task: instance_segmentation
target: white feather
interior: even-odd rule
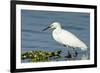
[[[51,23],[51,28],[55,28],[52,33],[52,35],[54,39],[55,40],[59,43],[64,45],[69,46],[73,48],[80,48],[80,49],[85,51],[86,49],[87,51],[87,47],[88,48],[86,44],[73,34],[70,32],[66,30],[62,29],[60,23],[56,22],[55,21],[52,25]]]

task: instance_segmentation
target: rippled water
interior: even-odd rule
[[[48,30],[44,32],[41,30],[43,29],[53,22],[56,21],[60,23],[61,23],[61,24],[64,29],[69,31],[76,35],[78,38],[85,42],[88,46],[89,48],[90,44],[90,14],[88,13],[71,12],[60,12],[48,11],[44,11],[28,10],[21,10],[21,33],[22,31],[21,36],[21,42],[22,52],[25,52],[31,50],[42,50],[51,51],[62,50],[62,51],[61,55],[64,56],[68,55],[67,54],[67,50],[70,49],[68,50],[72,51],[72,49],[68,48],[66,48],[60,44],[55,41],[52,37],[52,31],[50,30]],[[79,49],[77,49],[77,50],[79,54],[78,58],[77,59],[81,57],[82,55],[83,54],[87,52],[83,52]],[[87,51],[88,53],[88,57],[89,55],[89,50]],[[60,60],[65,60],[61,58]],[[54,62],[54,59],[53,60]]]

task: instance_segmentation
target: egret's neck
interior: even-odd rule
[[[62,28],[60,27],[58,27],[54,29],[53,32],[54,33],[60,33]]]

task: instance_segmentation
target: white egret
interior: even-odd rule
[[[66,47],[70,47],[74,49],[77,48],[82,49],[80,50],[86,51],[88,47],[87,46],[86,44],[73,34],[70,32],[61,28],[61,24],[58,22],[53,22],[52,24],[47,27],[47,28],[43,29],[43,31],[47,30],[48,28],[52,29],[53,29],[52,34],[52,35],[54,39],[54,40],[63,45]],[[77,55],[77,52],[76,53]]]

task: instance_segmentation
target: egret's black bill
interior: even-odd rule
[[[50,26],[47,27],[42,30],[43,31],[44,31],[50,28]]]

